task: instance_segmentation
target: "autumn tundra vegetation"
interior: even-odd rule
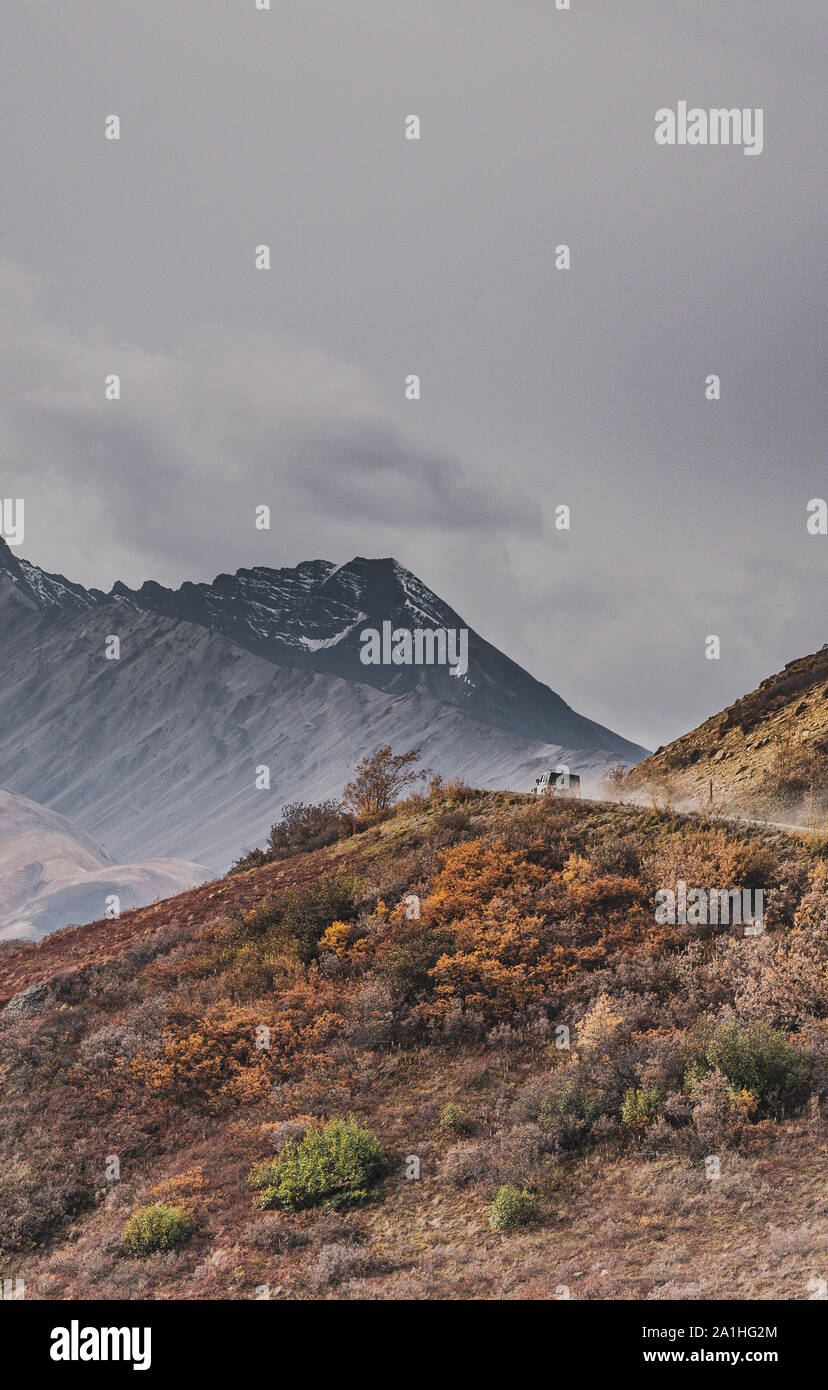
[[[482,792],[418,772],[418,753],[382,749],[362,762],[339,803],[287,806],[263,850],[245,851],[227,877],[109,923],[70,929],[35,945],[14,942],[0,954],[2,1109],[2,1274],[24,1278],[32,1298],[811,1298],[828,1271],[824,1193],[828,1088],[828,838],[641,806]],[[764,890],[764,930],[751,936],[740,923],[657,923],[654,893],[677,883]]]

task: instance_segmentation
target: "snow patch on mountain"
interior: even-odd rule
[[[331,637],[322,639],[314,639],[303,636],[298,640],[306,646],[309,651],[317,651],[329,648],[337,645],[341,642],[357,627],[368,618],[366,614],[360,613],[354,623],[350,624],[340,632]]]

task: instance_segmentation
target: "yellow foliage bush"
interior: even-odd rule
[[[141,1052],[123,1067],[124,1074],[155,1097],[208,1110],[227,1102],[254,1102],[265,1098],[272,1084],[272,1064],[269,1049],[256,1047],[257,1030],[263,1023],[262,1016],[249,1009],[223,1005],[214,1007],[206,1014],[198,1027],[187,1033],[168,1036],[159,1057]]]

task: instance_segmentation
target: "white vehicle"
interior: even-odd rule
[[[552,795],[562,797],[580,798],[580,776],[572,773],[565,766],[560,766],[552,770],[544,772],[536,781],[533,793],[538,796]]]

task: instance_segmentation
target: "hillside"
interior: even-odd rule
[[[0,948],[0,1096],[3,1273],[26,1280],[27,1298],[635,1298],[809,1298],[826,1267],[825,1163],[828,1156],[828,850],[824,840],[629,806],[525,798],[439,786],[330,847],[262,864],[110,922],[58,933],[35,945]],[[764,890],[764,933],[752,937],[737,925],[659,925],[653,913],[654,892],[679,880]],[[350,1116],[383,1147],[362,1192],[318,1198],[311,1155],[329,1132],[324,1125]],[[160,1204],[177,1212],[167,1254],[121,1244]],[[266,1174],[292,1173],[290,1190],[262,1188]]]
[[[669,799],[677,805],[707,808],[711,802],[719,810],[768,818],[794,820],[798,823],[824,818],[828,809],[828,646],[792,662],[728,708],[658,751],[629,771],[619,787],[624,792],[637,790]]]
[[[99,919],[110,895],[117,895],[122,908],[142,906],[192,886],[210,876],[203,866],[181,860],[159,859],[130,864],[118,864],[99,845],[58,814],[0,789],[0,938],[35,938],[74,922],[82,923]]]

